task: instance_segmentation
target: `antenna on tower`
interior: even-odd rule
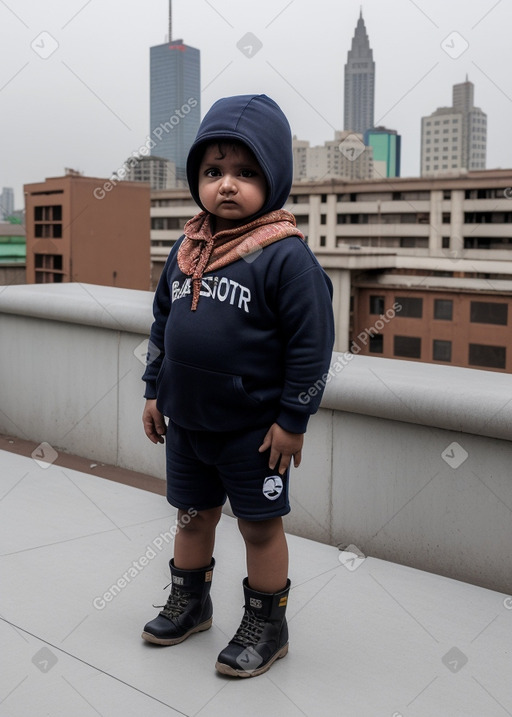
[[[169,33],[168,35],[168,39],[169,45],[172,41],[172,0],[169,0],[169,8],[168,29]]]

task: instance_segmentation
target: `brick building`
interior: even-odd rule
[[[25,185],[26,223],[26,243],[27,247],[26,270],[27,283],[79,282],[146,290],[150,289],[150,187],[146,184],[131,182],[115,182],[106,179],[87,177],[72,172],[62,177],[50,178],[43,182]]]

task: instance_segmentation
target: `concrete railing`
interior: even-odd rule
[[[333,545],[352,545],[361,552],[505,592],[512,592],[512,378],[507,374],[334,353],[321,410],[311,420],[305,442],[303,462],[291,475],[292,513],[285,518],[287,531]],[[141,378],[151,316],[151,293],[80,284],[0,287],[0,433],[49,444],[55,449],[160,477],[165,476],[164,447],[150,444],[142,432],[143,385]]]

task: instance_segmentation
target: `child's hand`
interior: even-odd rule
[[[294,466],[298,467],[301,461],[301,453],[303,442],[303,434],[292,433],[285,430],[275,422],[266,434],[262,444],[259,449],[260,453],[270,448],[270,452],[269,467],[273,470],[277,467],[278,473],[283,474],[289,466],[293,455]]]
[[[143,413],[142,418],[145,433],[150,440],[155,444],[164,442],[163,436],[166,434],[166,426],[164,417],[156,407],[156,399],[147,399]]]

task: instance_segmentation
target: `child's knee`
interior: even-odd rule
[[[177,521],[182,530],[190,531],[207,532],[215,528],[221,517],[222,508],[221,506],[217,508],[200,511],[196,511],[192,512],[179,509]]]
[[[267,542],[283,532],[282,519],[279,517],[261,521],[250,521],[243,519],[238,519],[238,525],[245,542],[253,545],[262,544]]]

